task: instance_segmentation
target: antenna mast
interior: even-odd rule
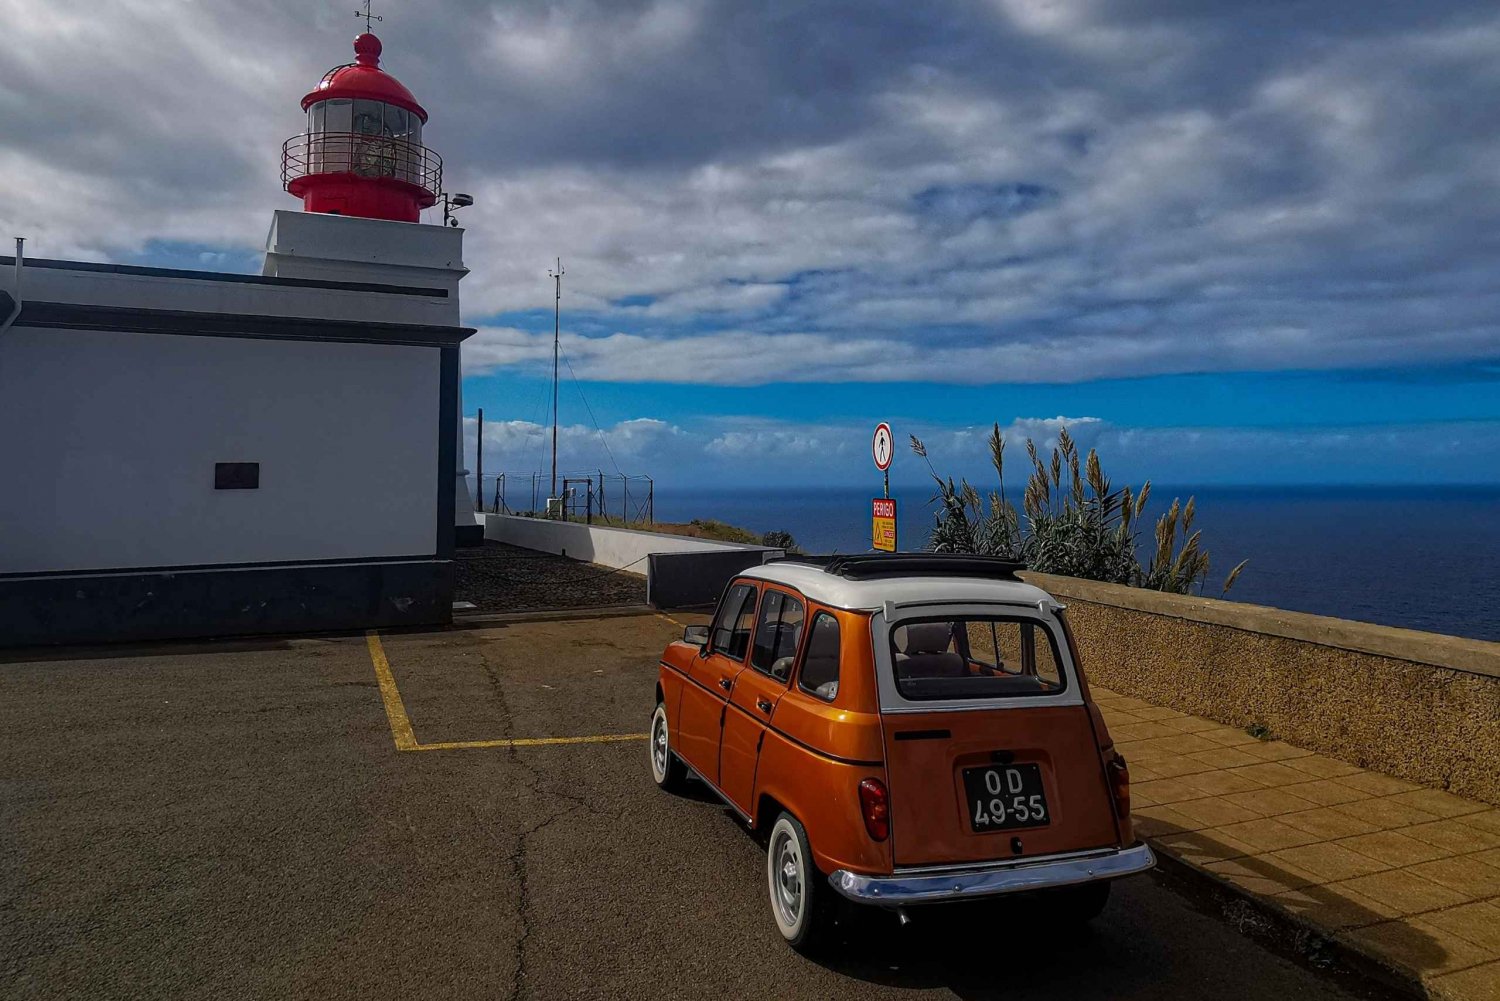
[[[554,335],[554,364],[552,394],[553,398],[552,446],[551,467],[552,497],[557,497],[557,454],[558,432],[558,395],[560,327],[560,311],[561,281],[564,273],[559,256],[555,271],[549,271],[548,275],[555,281]]]

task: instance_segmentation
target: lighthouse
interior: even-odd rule
[[[454,548],[480,535],[461,457],[460,344],[475,331],[460,324],[463,229],[420,221],[443,195],[443,161],[424,144],[429,112],[381,65],[382,43],[367,31],[354,40],[354,62],[329,70],[301,100],[302,127],[281,149],[282,184],[302,205],[273,211],[261,274],[238,274],[47,259],[38,239],[25,247],[41,257],[0,257],[0,463],[10,480],[0,497],[0,646],[419,626],[451,620]]]
[[[305,211],[411,223],[419,222],[420,210],[434,206],[442,190],[442,158],[422,144],[422,131],[430,116],[405,86],[379,66],[383,45],[375,35],[366,31],[354,40],[355,62],[330,69],[301,103],[307,115],[307,132],[289,139],[283,146],[282,179],[287,191],[303,200]]]
[[[267,246],[265,274],[287,277],[334,276],[357,281],[388,280],[436,285],[446,291],[450,322],[459,323],[458,281],[468,272],[462,265],[462,230],[455,225],[420,225],[421,210],[433,207],[443,193],[443,159],[421,141],[430,115],[403,84],[380,66],[384,44],[368,29],[353,40],[355,61],[331,68],[301,101],[307,129],[283,143],[282,176],[284,190],[303,201],[303,213],[277,211]],[[468,485],[460,420],[456,425],[455,537],[459,545],[479,545],[483,538]]]

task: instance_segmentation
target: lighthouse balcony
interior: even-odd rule
[[[420,207],[431,207],[442,189],[442,159],[436,152],[416,142],[392,136],[347,132],[317,132],[294,136],[283,145],[282,179],[285,189],[295,196],[304,197],[324,183],[351,179],[384,182],[407,190]]]

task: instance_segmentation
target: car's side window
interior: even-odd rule
[[[826,612],[820,612],[813,619],[799,678],[799,687],[813,695],[828,701],[833,701],[838,693],[841,634],[838,619]]]
[[[737,660],[743,660],[748,649],[755,610],[756,592],[752,585],[740,583],[731,588],[720,608],[713,625],[711,650]]]
[[[789,679],[800,639],[804,618],[804,605],[798,598],[782,592],[768,589],[763,600],[755,635],[751,666],[781,680]]]

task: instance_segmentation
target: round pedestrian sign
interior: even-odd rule
[[[884,471],[888,469],[892,461],[893,455],[893,442],[891,428],[887,423],[882,422],[875,429],[872,445],[872,451],[875,464],[879,470]]]

